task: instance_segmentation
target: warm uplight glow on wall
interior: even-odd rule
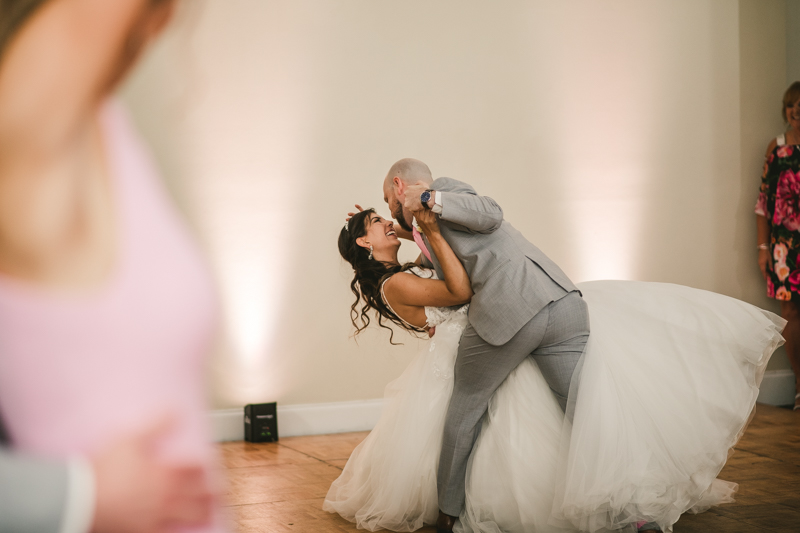
[[[571,36],[561,42],[559,61],[551,66],[554,74],[547,99],[553,106],[560,183],[564,194],[563,222],[570,231],[571,275],[575,281],[602,279],[637,279],[637,256],[642,252],[640,234],[648,203],[647,188],[651,175],[648,168],[648,149],[653,140],[657,109],[651,102],[656,101],[658,76],[649,66],[658,54],[659,43],[649,33],[648,25],[659,21],[641,22],[633,26],[627,18],[609,17],[607,6],[584,3],[580,9],[564,9],[552,16],[563,25],[562,33]],[[598,18],[603,18],[605,39],[598,39],[596,29]]]
[[[571,274],[576,281],[603,279],[637,279],[637,257],[641,250],[641,229],[647,201],[646,190],[648,174],[644,162],[636,155],[641,143],[636,137],[640,120],[637,116],[619,116],[629,103],[611,100],[606,101],[619,113],[612,127],[615,131],[608,137],[601,136],[588,146],[568,142],[569,134],[562,137],[563,187],[569,202],[564,206],[564,220],[571,233],[574,259]],[[565,112],[572,120],[578,114],[583,119],[604,124],[602,113],[580,112]]]
[[[226,315],[226,328],[231,337],[232,347],[246,367],[252,368],[263,358],[265,348],[273,338],[278,322],[278,308],[284,298],[285,283],[280,282],[287,267],[285,255],[270,252],[275,249],[286,249],[291,235],[282,228],[280,206],[272,205],[268,202],[272,193],[281,198],[289,198],[290,188],[281,185],[281,180],[270,180],[252,175],[251,179],[229,179],[232,183],[247,184],[246,194],[239,191],[215,195],[215,205],[209,209],[216,215],[215,228],[212,234],[212,244],[223,291],[223,305]],[[253,190],[255,184],[260,184],[268,191]],[[278,232],[274,231],[275,227],[283,229]]]
[[[574,217],[570,225],[575,239],[575,251],[577,268],[573,267],[573,277],[577,282],[600,279],[636,279],[636,268],[637,248],[639,235],[637,223],[644,214],[643,198],[636,195],[636,188],[642,182],[641,169],[632,165],[627,168],[619,167],[609,167],[605,173],[598,172],[599,184],[595,187],[582,187],[569,208]],[[608,189],[617,186],[632,188],[631,196],[627,198],[612,197]],[[581,169],[574,169],[566,175],[572,177],[580,175]],[[573,191],[573,183],[567,185]]]
[[[258,170],[237,171],[235,164],[223,171],[207,163],[203,169],[199,169],[198,203],[208,247],[218,278],[222,304],[226,354],[225,359],[230,378],[229,388],[236,396],[235,400],[245,403],[265,401],[280,393],[281,380],[268,370],[275,363],[272,350],[281,315],[287,304],[287,271],[292,267],[289,263],[293,238],[292,225],[286,223],[286,207],[302,194],[302,188],[287,185],[293,181],[280,170],[263,163]],[[287,149],[284,154],[292,153]]]
[[[281,396],[287,381],[275,371],[278,362],[275,354],[276,334],[288,306],[289,280],[297,240],[296,210],[306,192],[303,163],[308,155],[307,124],[312,108],[308,103],[307,85],[302,78],[302,66],[307,63],[295,41],[281,37],[280,28],[291,25],[274,6],[252,5],[263,14],[251,20],[229,21],[229,7],[223,3],[209,3],[195,35],[195,53],[206,67],[197,73],[196,98],[189,113],[186,129],[192,192],[192,207],[218,278],[223,312],[223,348],[218,363],[226,377],[223,387],[228,401],[243,403],[272,401]],[[241,60],[242,51],[250,51],[254,35],[260,39],[259,53]],[[237,24],[235,29],[221,20]],[[299,31],[294,38],[303,40]]]

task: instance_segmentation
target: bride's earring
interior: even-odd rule
[[[373,247],[371,244],[369,248],[370,250],[370,252],[368,258],[370,260],[374,259],[373,258]]]

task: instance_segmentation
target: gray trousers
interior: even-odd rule
[[[466,469],[469,457],[480,430],[481,419],[487,410],[490,398],[510,373],[528,356],[534,357],[542,373],[563,409],[565,408],[572,374],[582,354],[589,335],[589,319],[587,306],[578,292],[570,292],[560,299],[549,304],[535,316],[505,345],[493,346],[486,343],[469,324],[462,335],[454,370],[454,387],[446,416],[443,441],[437,479],[440,511],[452,516],[458,516],[464,506]]]

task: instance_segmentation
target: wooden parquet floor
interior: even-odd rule
[[[273,533],[303,532],[326,533],[357,532],[355,526],[338,516],[322,511],[322,503],[331,482],[337,478],[353,449],[368,433],[360,433],[284,438],[277,443],[255,444],[243,442],[230,442],[219,444],[228,476],[227,509],[238,533],[262,532]],[[763,532],[800,533],[800,412],[759,404],[755,416],[734,454],[719,477],[740,484],[736,502],[715,508],[698,515],[684,515],[674,528],[675,533],[705,533],[709,532],[740,533]],[[428,527],[418,531],[424,533],[434,532],[436,528]]]

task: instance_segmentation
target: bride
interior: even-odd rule
[[[773,351],[782,343],[783,319],[743,302],[714,293],[671,284],[616,281],[598,281],[578,285],[590,310],[591,334],[585,352],[573,376],[566,413],[562,411],[532,358],[527,358],[497,390],[489,406],[468,468],[466,505],[456,525],[455,532],[533,532],[670,530],[683,512],[700,512],[713,505],[732,501],[737,485],[715,479],[751,416],[764,368]],[[323,507],[369,530],[413,531],[436,521],[438,513],[436,473],[445,415],[453,385],[453,369],[460,336],[467,323],[467,308],[472,292],[466,272],[439,232],[435,215],[426,210],[414,214],[441,264],[445,280],[437,280],[434,272],[412,264],[400,265],[396,257],[401,243],[393,224],[369,209],[354,215],[339,235],[339,251],[356,272],[350,287],[357,298],[350,311],[357,333],[369,325],[371,311],[377,311],[379,325],[386,328],[385,320],[414,333],[430,332],[432,338],[398,379],[387,385],[383,413],[376,427],[354,451],[339,478],[332,484]]]

